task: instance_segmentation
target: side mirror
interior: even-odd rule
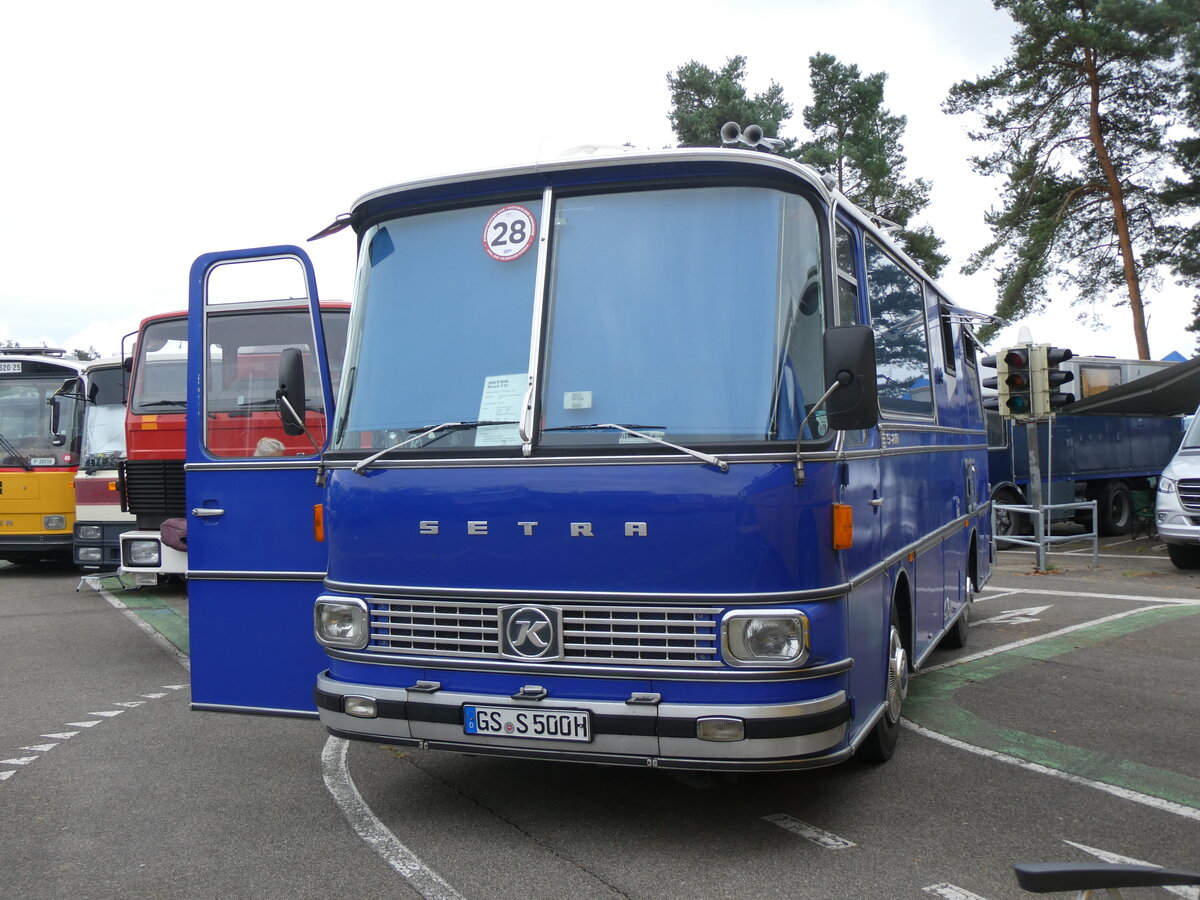
[[[871,327],[864,325],[831,326],[824,335],[825,382],[831,386],[836,382],[841,386],[831,393],[826,402],[826,414],[829,427],[838,430],[854,430],[871,428],[878,424],[877,374],[874,333]]]
[[[279,367],[279,384],[276,394],[277,410],[282,422],[285,435],[294,436],[305,434],[304,415],[306,399],[303,359],[300,351],[295,348],[286,348],[281,352]]]
[[[53,446],[61,446],[65,443],[66,437],[60,432],[61,420],[61,409],[59,395],[55,394],[49,398],[47,402],[50,407],[50,441]]]

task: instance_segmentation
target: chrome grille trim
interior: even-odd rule
[[[658,665],[676,667],[719,667],[717,621],[722,607],[634,606],[575,604],[555,606],[563,611],[564,664]],[[367,597],[371,619],[371,636],[366,651],[370,653],[462,659],[500,659],[499,607],[510,603],[476,603],[442,599],[432,600]]]
[[[1200,479],[1182,479],[1177,482],[1177,493],[1180,504],[1186,509],[1195,512],[1200,512]]]

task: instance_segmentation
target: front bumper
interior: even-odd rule
[[[1200,543],[1200,514],[1186,510],[1179,502],[1177,494],[1173,493],[1165,494],[1159,493],[1156,502],[1156,529],[1160,538],[1167,543],[1196,545]]]
[[[805,701],[761,705],[705,704],[658,702],[636,695],[623,702],[563,697],[541,700],[442,690],[435,685],[419,683],[410,688],[387,688],[336,681],[327,671],[318,677],[315,698],[322,724],[337,737],[479,754],[683,769],[755,771],[797,769],[834,764],[848,758],[853,750],[845,743],[851,708],[844,691]],[[584,710],[590,713],[592,737],[587,743],[477,735],[464,732],[463,706],[475,704],[494,707]],[[698,720],[711,717],[741,719],[746,737],[735,742],[698,739]],[[367,719],[343,712],[344,697],[373,698],[378,715]]]

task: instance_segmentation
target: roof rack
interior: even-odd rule
[[[0,347],[0,354],[9,355],[45,356],[54,357],[62,357],[66,354],[65,350],[60,348],[38,347]]]

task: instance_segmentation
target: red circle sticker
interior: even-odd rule
[[[525,254],[533,245],[536,232],[536,221],[531,211],[521,205],[510,205],[497,210],[488,219],[483,232],[483,247],[493,259],[506,262],[516,260]]]

